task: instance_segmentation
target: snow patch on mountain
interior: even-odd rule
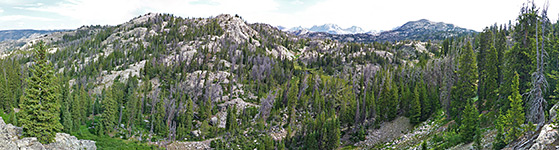
[[[374,34],[378,33],[374,30],[368,31],[366,31],[360,27],[356,26],[352,26],[348,28],[342,28],[339,26],[335,24],[326,24],[322,25],[315,25],[310,28],[307,28],[300,26],[289,28],[284,27],[282,26],[278,26],[277,28],[283,31],[289,32],[296,35],[300,35],[308,33],[316,32],[320,32],[332,34],[356,34],[361,33]]]

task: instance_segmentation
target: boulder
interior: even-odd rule
[[[86,140],[79,140],[74,136],[64,133],[57,133],[55,138],[55,142],[44,145],[39,142],[36,137],[27,137],[20,139],[19,138],[22,134],[22,128],[14,126],[11,124],[6,124],[0,116],[0,149],[3,150],[96,150],[96,146],[94,141]]]
[[[551,124],[546,124],[546,125],[542,127],[541,131],[538,136],[534,143],[530,148],[530,150],[550,149],[554,149],[554,147],[552,147],[552,145],[559,137],[559,132],[556,128],[555,130],[555,126]]]
[[[199,131],[201,130],[195,130],[190,133],[196,137],[199,137],[201,132]]]
[[[219,121],[218,123],[218,118],[215,116],[213,116],[210,120],[210,125],[214,126],[218,125]]]

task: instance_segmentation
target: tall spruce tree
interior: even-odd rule
[[[480,100],[478,102],[477,100],[477,105],[480,109],[481,111],[485,110],[484,103],[486,101],[487,91],[488,93],[487,86],[488,84],[486,83],[488,78],[487,73],[488,73],[486,69],[490,66],[495,64],[488,64],[489,59],[488,57],[490,49],[493,45],[493,36],[492,31],[488,28],[486,27],[483,32],[479,34],[479,44],[477,56],[477,63],[478,79],[479,85],[477,91]]]
[[[103,110],[101,116],[101,123],[102,123],[101,127],[103,132],[100,132],[103,134],[112,132],[114,127],[116,127],[117,122],[118,106],[113,94],[113,90],[114,89],[110,88],[106,90],[105,90],[103,94],[104,94],[103,100],[101,101]]]
[[[451,94],[452,101],[451,102],[451,116],[455,116],[455,120],[461,121],[458,119],[461,118],[462,111],[463,111],[467,102],[472,98],[476,96],[476,84],[477,76],[475,59],[473,50],[471,45],[469,41],[464,47],[461,55],[459,59],[459,67],[457,72],[458,76],[457,83],[452,87]]]
[[[486,54],[486,64],[484,72],[485,80],[484,81],[485,96],[483,100],[482,98],[483,106],[483,110],[496,110],[495,104],[497,103],[498,97],[498,91],[499,87],[498,78],[499,80],[498,73],[498,54],[495,47],[492,44]]]
[[[31,76],[27,80],[27,87],[21,101],[20,106],[21,111],[18,113],[20,114],[19,121],[23,128],[23,135],[27,137],[37,137],[38,141],[44,144],[49,143],[54,141],[55,134],[60,131],[63,127],[60,122],[60,118],[59,89],[57,81],[51,64],[47,60],[47,46],[41,41],[34,47],[35,61],[30,70]]]

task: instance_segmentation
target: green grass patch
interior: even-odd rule
[[[149,150],[160,149],[159,147],[136,141],[130,141],[122,139],[105,136],[98,136],[89,132],[88,128],[84,125],[80,126],[80,130],[71,134],[75,136],[79,139],[90,140],[92,140],[96,142],[97,149],[102,150]]]
[[[348,145],[350,146],[346,146],[339,149],[342,150],[355,150],[360,148],[353,145]]]

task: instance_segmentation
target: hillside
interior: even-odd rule
[[[97,148],[104,149],[278,149],[499,149],[546,149],[556,146],[557,136],[555,126],[559,77],[556,65],[559,57],[558,46],[559,24],[549,23],[545,31],[538,28],[541,23],[531,21],[542,17],[526,7],[516,23],[524,28],[491,26],[478,33],[451,25],[423,20],[410,22],[392,31],[384,32],[374,37],[385,41],[352,41],[294,35],[264,23],[248,23],[239,16],[226,14],[205,18],[185,18],[171,14],[149,13],[114,26],[85,26],[72,30],[27,38],[23,44],[0,53],[0,115],[6,122],[19,125],[26,129],[49,129],[46,134],[38,134],[38,140],[62,131],[80,139],[94,140]],[[34,113],[52,116],[36,118],[50,121],[30,121]],[[33,130],[24,130],[21,139]],[[30,123],[45,125],[37,128]],[[341,38],[348,35],[334,35]]]
[[[327,103],[341,106],[335,109],[349,115],[354,104],[347,99],[320,89],[332,86],[347,94],[351,94],[351,77],[348,72],[359,74],[366,73],[372,78],[372,73],[378,72],[393,64],[401,64],[418,59],[418,54],[433,55],[425,47],[425,43],[401,43],[404,53],[396,55],[400,49],[390,49],[392,45],[380,44],[376,45],[370,44],[341,43],[337,41],[302,38],[286,33],[266,24],[248,24],[237,16],[221,15],[210,18],[182,18],[167,14],[157,14],[151,13],[133,19],[117,26],[87,26],[74,30],[37,38],[13,51],[5,52],[2,64],[12,71],[5,77],[27,75],[26,69],[20,70],[19,64],[30,64],[30,51],[37,40],[44,40],[50,47],[50,58],[61,84],[63,101],[62,107],[71,110],[70,114],[78,116],[80,126],[86,126],[91,133],[147,142],[162,146],[177,141],[197,141],[217,138],[223,140],[226,147],[231,147],[230,138],[239,138],[238,133],[250,134],[246,140],[272,140],[267,142],[276,145],[289,133],[294,131],[299,134],[303,131],[302,121],[309,117],[315,118],[327,109],[306,109],[312,105],[326,106],[310,99],[314,93],[336,100]],[[114,99],[121,109],[116,109],[118,121],[114,123],[115,129],[100,129],[98,117],[102,117],[111,108],[104,103]],[[8,98],[2,100],[4,110],[10,110],[18,104]],[[238,125],[233,130],[228,116],[232,115],[230,111],[234,111]],[[16,90],[6,97],[22,95],[20,88]],[[404,48],[413,45],[421,45],[417,53],[415,48]],[[300,97],[301,102],[292,102],[293,96]],[[343,126],[348,126],[351,120],[343,120]],[[83,112],[75,114],[74,109],[83,109]],[[16,82],[8,81],[18,86],[21,81]],[[78,100],[70,97],[87,97]],[[257,145],[245,145],[245,149]],[[285,108],[296,108],[296,112]],[[315,114],[305,117],[304,113]],[[6,58],[26,58],[15,60]],[[68,131],[72,133],[78,126]],[[83,106],[73,105],[82,102]],[[334,81],[342,83],[329,83]]]

